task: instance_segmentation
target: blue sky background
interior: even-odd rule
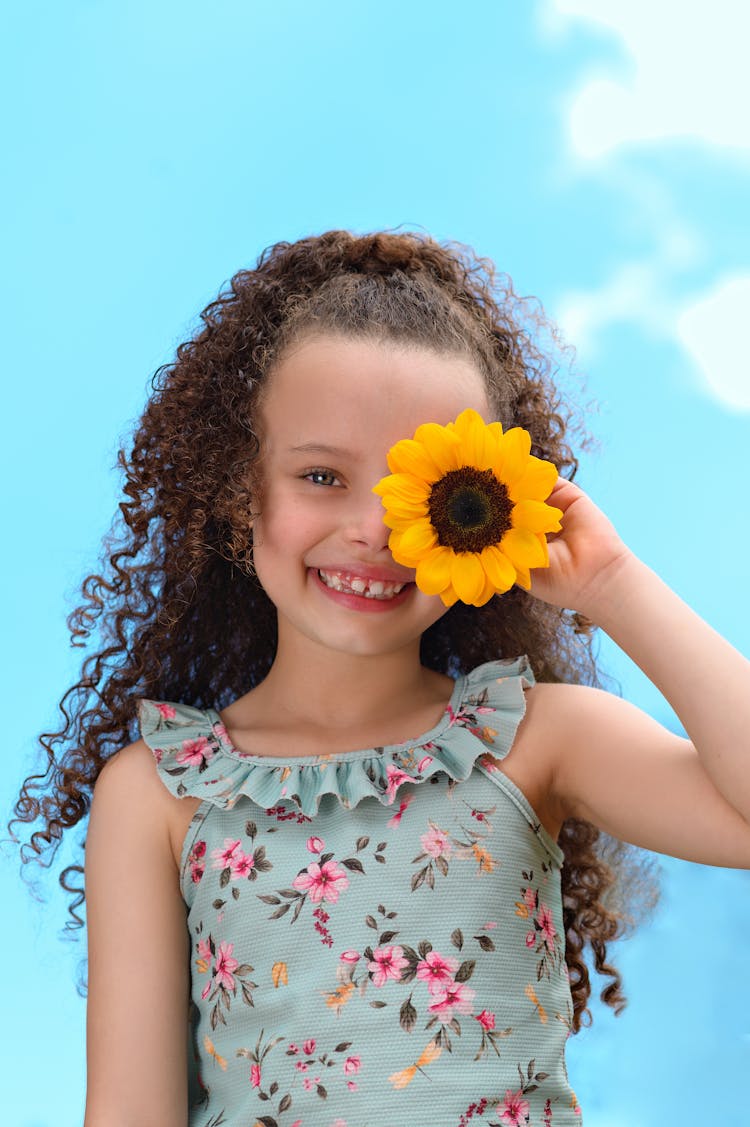
[[[169,358],[222,282],[270,243],[340,226],[362,231],[404,224],[471,244],[512,276],[519,292],[537,295],[577,349],[585,400],[600,404],[589,420],[602,448],[585,458],[580,478],[639,554],[737,646],[750,653],[746,460],[750,437],[750,368],[745,342],[750,300],[750,117],[746,59],[750,15],[742,0],[696,3],[578,0],[374,3],[227,0],[116,4],[102,0],[30,1],[6,11],[2,51],[5,253],[2,302],[6,367],[3,460],[6,734],[0,797],[6,812],[34,762],[36,733],[57,724],[56,701],[78,676],[78,652],[70,650],[64,621],[116,506],[115,452],[143,404],[149,374]],[[647,1127],[745,1121],[750,1048],[750,988],[746,965],[750,915],[750,874],[664,860],[664,901],[652,921],[616,950],[631,1003],[619,1020],[597,1009],[593,1028],[570,1042],[569,1069],[589,1127]],[[83,1119],[84,1007],[73,986],[83,947],[59,939],[66,902],[47,877],[44,904],[31,900],[8,850],[0,876],[6,923],[3,993],[3,1123],[11,1127],[77,1127]],[[668,707],[637,670],[605,643],[601,660],[631,698],[669,726],[677,725]]]

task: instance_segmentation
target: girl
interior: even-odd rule
[[[122,540],[110,544],[109,571],[84,583],[85,604],[72,616],[73,640],[82,641],[103,613],[106,646],[86,661],[62,731],[47,741],[51,786],[41,799],[28,779],[17,808],[20,819],[46,821],[31,840],[38,854],[91,810],[86,852],[89,970],[87,1126],[377,1127],[410,1121],[416,1127],[563,1125],[582,1121],[563,1061],[566,1037],[582,1025],[590,989],[584,949],[610,981],[601,996],[618,1011],[625,1001],[606,949],[626,921],[613,882],[624,861],[599,835],[713,865],[750,867],[750,667],[626,548],[607,519],[575,484],[567,417],[512,291],[496,286],[490,264],[419,235],[334,232],[271,248],[202,314],[203,327],[161,372],[127,458]],[[500,597],[476,585],[472,561],[481,546],[451,508],[430,510],[451,586],[424,592],[437,574],[399,563],[376,485],[392,465],[394,445],[409,436],[413,471],[440,466],[446,427],[466,411],[530,433],[533,453],[561,470],[548,503],[563,514],[544,568],[540,545],[514,561],[519,582]],[[596,688],[589,643],[592,622],[606,630],[663,692],[689,733],[681,740],[627,703]],[[461,497],[470,508],[484,504],[469,474]],[[57,763],[53,743],[73,746]]]

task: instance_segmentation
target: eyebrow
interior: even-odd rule
[[[308,443],[288,448],[290,453],[321,454],[329,455],[335,457],[346,457],[355,459],[359,456],[354,452],[340,447],[323,444],[313,443]]]

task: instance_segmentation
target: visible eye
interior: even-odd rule
[[[313,484],[331,486],[337,483],[338,479],[332,471],[321,469],[316,469],[310,471],[304,475],[305,480],[310,480]]]

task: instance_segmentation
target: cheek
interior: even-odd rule
[[[257,561],[292,557],[302,555],[322,538],[324,531],[319,520],[302,506],[286,503],[282,505],[274,505],[270,497],[264,506],[263,513],[256,519],[254,529],[254,555]]]
[[[445,606],[439,596],[427,595],[416,589],[413,594],[420,618],[423,624],[421,629],[426,630],[446,614],[449,608]]]

